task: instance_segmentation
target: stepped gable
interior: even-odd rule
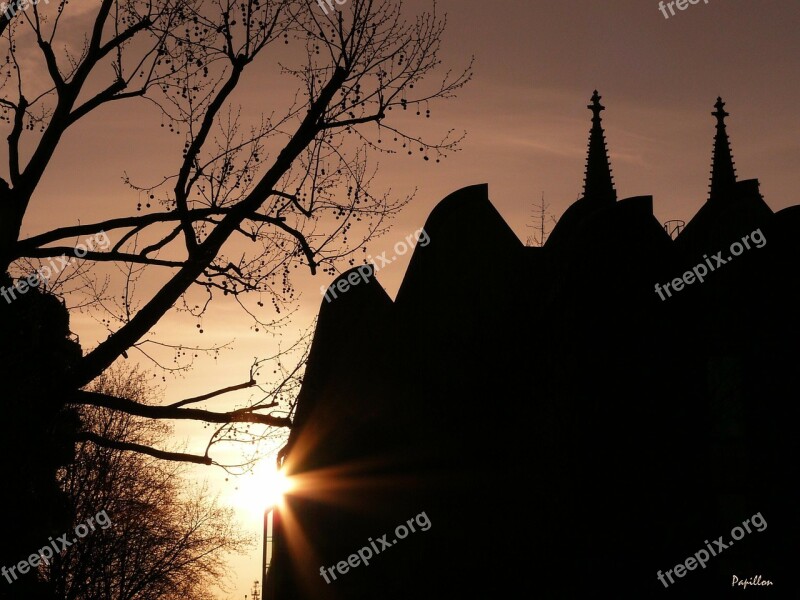
[[[770,221],[773,211],[766,203],[760,193],[758,179],[752,179],[737,182],[731,195],[724,201],[715,202],[707,201],[687,224],[675,240],[676,247],[682,255],[697,262],[696,257],[707,253],[725,249],[734,241]]]
[[[614,339],[621,347],[631,347],[637,343],[646,344],[646,339],[665,317],[652,309],[659,301],[653,292],[653,283],[673,275],[673,242],[652,213],[652,196],[640,196],[620,200],[611,207],[597,211],[583,220],[576,229],[573,240],[553,261],[554,276],[544,314],[555,314],[559,335],[553,342],[554,347],[564,344],[563,354],[574,358],[585,352],[594,355],[600,340]],[[602,362],[611,357],[602,355],[596,360]]]
[[[593,213],[585,218],[576,229],[575,244],[580,245],[595,245],[598,251],[602,251],[604,247],[619,246],[630,238],[640,238],[643,231],[648,236],[653,236],[661,242],[668,242],[669,238],[659,221],[655,217],[653,213],[653,198],[650,194],[622,199],[611,206]],[[635,253],[635,248],[625,248],[626,253]]]
[[[584,317],[595,314],[601,307],[605,310],[613,309],[614,313],[629,309],[639,312],[649,306],[652,294],[652,285],[657,273],[671,273],[673,243],[653,213],[653,196],[644,195],[622,199],[610,205],[583,212],[580,218],[573,219],[587,204],[573,211],[561,232],[570,230],[569,239],[562,238],[564,243],[557,244],[554,249],[546,244],[550,289],[546,292],[549,304],[566,302]],[[594,289],[591,295],[579,290]],[[577,207],[575,203],[567,212]]]
[[[576,228],[575,237],[566,255],[568,260],[580,255],[578,259],[584,263],[604,263],[610,270],[623,273],[625,264],[649,264],[646,248],[655,248],[661,253],[669,252],[671,246],[669,237],[653,214],[653,196],[646,195],[626,198],[605,209],[597,211],[583,219]],[[646,268],[624,276],[648,274],[652,269],[651,264]]]

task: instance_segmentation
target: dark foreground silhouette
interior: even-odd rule
[[[486,184],[462,188],[439,203],[424,226],[431,243],[416,248],[394,303],[374,278],[323,304],[285,461],[288,471],[314,481],[307,492],[288,497],[275,538],[275,555],[265,587],[268,598],[659,598],[719,598],[735,593],[797,598],[798,515],[797,468],[798,447],[800,206],[773,213],[761,197],[756,180],[737,181],[725,126],[724,104],[719,100],[709,200],[674,240],[653,216],[652,196],[616,199],[595,92],[584,195],[565,212],[543,248],[524,247],[489,201]],[[692,570],[674,568],[721,537],[728,547]],[[388,533],[388,546],[366,564],[347,565],[348,557]],[[397,527],[424,512],[431,525],[394,543]],[[766,524],[731,544],[731,530],[758,513]],[[743,590],[731,584],[735,575],[740,580],[760,576],[774,585]]]

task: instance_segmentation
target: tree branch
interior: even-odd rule
[[[114,229],[143,227],[154,224],[178,221],[179,217],[174,211],[166,212],[152,213],[145,215],[116,218],[97,223],[64,227],[56,229],[19,241],[16,258],[26,256],[30,248],[35,248],[67,238],[71,238],[95,234],[102,231],[107,232]],[[190,210],[190,216],[194,219],[200,219],[224,212],[220,209],[211,209],[205,208]]]
[[[73,374],[73,384],[79,387],[86,385],[143,336],[160,320],[168,308],[177,301],[213,261],[231,235],[249,215],[254,214],[269,196],[282,176],[289,170],[296,159],[320,131],[320,120],[335,94],[346,80],[348,73],[344,68],[336,67],[330,79],[310,106],[307,114],[290,140],[278,155],[274,163],[246,198],[231,208],[226,215],[184,265],[151,299],[132,319],[102,342],[81,360]],[[316,266],[312,261],[309,266],[312,274],[316,274]],[[283,419],[280,426],[289,426],[289,419]]]
[[[80,432],[77,436],[77,442],[90,442],[99,446],[117,450],[131,451],[148,455],[159,459],[180,462],[186,462],[205,465],[213,465],[211,457],[184,453],[164,451],[147,446],[131,442],[126,442],[108,439],[92,432]]]
[[[104,103],[108,102],[116,98],[116,94],[127,87],[126,81],[118,78],[115,82],[71,112],[67,120],[67,126],[71,125],[84,116]],[[144,90],[140,90],[124,96],[130,97],[144,94]]]
[[[386,117],[382,110],[378,113],[364,117],[342,120],[326,121],[321,127],[327,130],[336,128],[352,126],[372,122],[383,120]]]
[[[172,232],[159,241],[152,244],[142,249],[140,253],[142,256],[146,256],[151,253],[157,251],[161,249],[172,241],[180,234],[181,230],[181,226],[179,226],[174,228]]]
[[[99,262],[121,262],[175,268],[179,268],[185,264],[180,261],[173,261],[158,259],[140,255],[120,252],[105,252],[87,251],[84,255],[79,257],[83,260],[89,260]],[[68,247],[49,247],[45,248],[38,248],[32,249],[25,254],[26,257],[35,258],[40,258],[75,255],[75,249]]]
[[[45,58],[47,69],[54,84],[59,93],[63,90],[65,83],[58,69],[57,61],[51,45],[41,37],[39,27],[36,28],[37,41]]]
[[[110,40],[101,47],[98,48],[97,60],[101,59],[114,49],[122,45],[133,37],[137,33],[151,27],[153,23],[149,16],[148,16]]]
[[[197,240],[188,215],[189,212],[187,198],[189,191],[186,184],[189,178],[191,169],[213,126],[217,114],[238,84],[242,73],[248,62],[247,57],[240,56],[232,61],[232,70],[230,76],[208,107],[198,132],[187,149],[176,182],[174,190],[177,208],[184,234],[187,249],[191,254],[197,249]]]
[[[252,387],[257,384],[255,380],[251,379],[250,381],[224,388],[202,395],[176,402],[167,406],[169,408],[178,408],[185,405],[203,401],[221,395],[235,391]]]
[[[25,97],[20,94],[19,101],[16,105],[13,128],[8,137],[9,153],[9,166],[11,183],[14,185],[18,183],[20,178],[19,147],[20,138],[24,125],[24,119],[26,111],[28,107],[28,102]]]
[[[100,44],[105,23],[113,4],[113,0],[103,0],[94,24],[90,44],[90,52],[96,51],[100,48]]]
[[[157,406],[141,404],[137,402],[100,393],[81,390],[77,392],[73,397],[67,400],[68,404],[88,405],[112,409],[136,416],[158,419],[195,420],[213,423],[250,423],[266,425],[276,427],[290,427],[292,423],[288,417],[278,417],[260,414],[249,408],[223,413],[191,408],[176,408],[172,406]]]

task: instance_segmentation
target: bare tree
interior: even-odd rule
[[[54,585],[55,597],[64,600],[202,600],[210,597],[209,590],[225,581],[227,553],[245,551],[253,543],[251,538],[237,531],[231,510],[220,507],[205,485],[189,486],[185,474],[186,464],[161,461],[144,455],[83,443],[78,446],[75,462],[61,471],[60,482],[75,507],[74,527],[101,512],[107,517],[96,530],[71,546],[49,565],[42,567],[45,577]],[[95,407],[82,407],[81,414],[87,428],[113,441],[152,445],[167,443],[172,428],[163,423]],[[151,406],[155,400],[143,371],[112,367],[91,385],[92,390]]]
[[[533,205],[531,213],[533,223],[525,226],[535,231],[526,239],[526,246],[533,247],[543,247],[550,232],[546,226],[546,221],[552,221],[555,225],[556,221],[554,216],[550,215],[548,210],[550,205],[545,203],[544,192],[542,192],[541,199],[539,204]]]
[[[72,240],[106,233],[114,244],[106,250],[90,249],[80,258],[82,287],[74,290],[90,296],[72,304],[106,311],[107,338],[69,369],[61,400],[69,405],[102,407],[149,419],[193,419],[225,427],[240,423],[286,428],[292,423],[286,408],[267,401],[227,412],[214,412],[188,406],[232,389],[253,386],[255,379],[167,406],[150,405],[96,391],[78,391],[133,348],[145,352],[146,344],[170,345],[178,355],[194,352],[180,342],[153,340],[146,335],[176,304],[199,318],[215,294],[233,295],[259,326],[270,326],[244,300],[252,296],[260,307],[266,299],[278,311],[295,297],[290,275],[295,266],[334,271],[343,263],[353,264],[358,250],[409,200],[371,190],[375,170],[366,160],[371,153],[405,153],[436,161],[457,149],[461,137],[445,131],[433,141],[402,128],[394,115],[416,113],[425,123],[435,101],[449,98],[471,78],[470,67],[435,78],[445,21],[435,10],[407,21],[401,1],[350,0],[342,11],[324,12],[307,0],[100,0],[81,40],[61,25],[75,4],[60,0],[47,5],[12,3],[17,12],[0,20],[8,60],[0,75],[3,92],[0,101],[8,130],[8,174],[0,180],[0,272],[20,277],[33,261],[72,255]],[[162,124],[185,139],[181,154],[148,184],[124,180],[145,199],[135,212],[95,223],[85,220],[21,238],[23,219],[32,206],[44,202],[36,190],[62,140],[77,122],[92,118],[100,107],[138,100],[150,101],[162,113]],[[266,101],[274,97],[269,91],[285,80],[297,82],[293,103],[277,106],[255,123],[243,123],[232,101],[234,91],[247,81],[261,83]],[[106,447],[138,451],[160,458],[212,464],[210,456],[168,452],[127,442],[124,447],[92,430],[81,439]],[[161,271],[166,282],[150,297],[138,298],[133,293],[145,269]],[[96,269],[113,265],[122,276],[121,293],[107,294]],[[229,259],[225,251],[236,236],[249,242],[250,253]],[[287,45],[297,51],[288,55],[280,49]]]

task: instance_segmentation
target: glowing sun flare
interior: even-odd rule
[[[280,504],[283,498],[293,487],[291,478],[284,473],[273,468],[267,471],[257,472],[251,475],[243,476],[233,495],[234,504],[257,516],[270,507]]]

